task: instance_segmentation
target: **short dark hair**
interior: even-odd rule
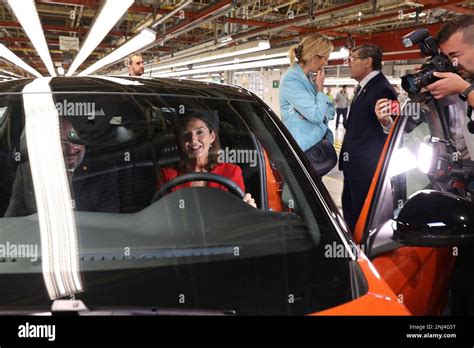
[[[346,86],[348,85],[343,85],[342,87],[343,89],[348,87]]]
[[[383,54],[382,49],[378,46],[371,44],[364,44],[354,48],[352,51],[353,52],[359,51],[362,58],[372,58],[372,69],[375,70],[381,70],[382,68],[382,58]]]
[[[436,39],[439,44],[442,44],[448,40],[451,36],[457,32],[463,32],[463,41],[470,46],[474,46],[474,15],[462,15],[456,17],[452,20],[445,23],[437,34]]]
[[[131,54],[125,59],[125,63],[127,67],[128,66],[132,64],[132,58],[136,56],[142,58],[143,60],[143,56],[142,54],[138,52],[135,52]]]

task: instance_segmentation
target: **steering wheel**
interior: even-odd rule
[[[167,194],[170,189],[179,185],[189,182],[197,181],[201,181],[214,182],[224,186],[229,190],[229,192],[241,199],[244,199],[245,194],[239,186],[232,180],[224,176],[219,175],[211,173],[203,172],[193,172],[179,176],[167,182],[163,185],[160,188],[153,196],[152,203],[160,199]]]

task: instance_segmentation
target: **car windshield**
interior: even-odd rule
[[[67,298],[80,299],[89,307],[150,307],[231,310],[239,314],[309,314],[352,300],[350,254],[338,253],[345,243],[336,230],[327,204],[323,201],[263,104],[244,92],[242,97],[179,92],[173,94],[156,91],[91,93],[57,92],[34,81],[15,92],[0,94],[0,145],[1,177],[0,196],[0,275],[3,280],[0,292],[0,308],[50,307],[54,299]],[[242,193],[251,195],[256,207],[244,201]]]

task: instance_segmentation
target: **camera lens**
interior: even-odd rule
[[[410,94],[408,95],[413,95],[419,93],[422,88],[438,80],[439,79],[432,74],[437,71],[436,67],[432,64],[426,64],[422,66],[422,70],[415,74],[408,74],[402,77],[402,88]]]
[[[402,77],[401,78],[401,83],[402,87],[409,95],[410,96],[417,94],[420,90],[421,88],[418,87],[419,79],[413,74],[409,74]]]

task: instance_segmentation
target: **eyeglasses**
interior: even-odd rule
[[[63,146],[80,147],[84,145],[83,143],[77,140],[71,141],[72,140],[68,138],[66,139],[61,139],[61,143]]]
[[[70,145],[75,146],[80,145],[84,145],[83,141],[80,139],[78,135],[74,129],[70,129],[65,136],[65,138],[61,137],[61,143],[65,145]]]

